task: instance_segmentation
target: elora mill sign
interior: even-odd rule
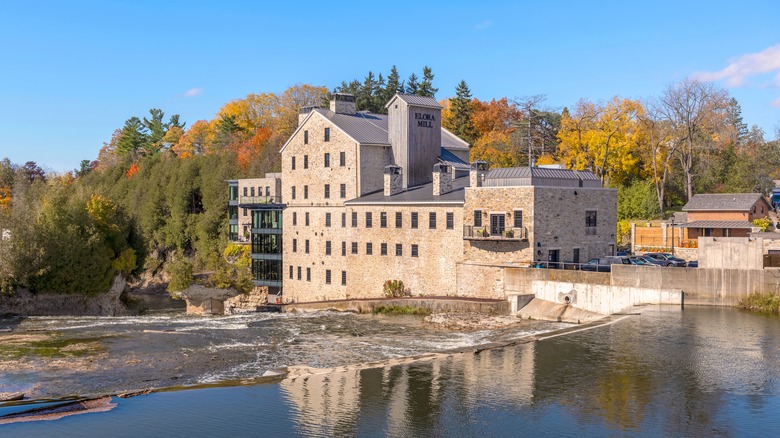
[[[433,128],[433,124],[436,120],[434,115],[430,114],[420,113],[414,113],[414,117],[417,122],[417,127],[422,127]]]

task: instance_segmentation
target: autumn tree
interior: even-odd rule
[[[664,212],[666,187],[671,169],[672,160],[675,155],[678,144],[674,141],[670,124],[659,116],[655,111],[655,104],[652,102],[646,106],[646,111],[639,114],[638,119],[640,123],[641,135],[641,147],[647,157],[644,161],[649,170],[654,187],[659,210]]]
[[[694,167],[697,154],[705,147],[709,137],[715,132],[723,118],[724,112],[728,105],[728,96],[725,90],[717,88],[710,83],[690,79],[686,79],[679,83],[668,85],[658,100],[656,111],[672,126],[674,139],[678,144],[677,152],[683,176],[686,199],[690,199],[694,193]]]

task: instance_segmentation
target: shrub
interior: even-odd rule
[[[760,292],[755,292],[739,300],[738,307],[744,310],[746,310],[777,315],[780,314],[780,295],[772,293]]]
[[[431,313],[429,309],[424,308],[420,308],[409,306],[378,306],[372,309],[372,314],[383,314],[406,315],[428,315]]]
[[[384,283],[383,288],[385,297],[390,298],[395,298],[399,297],[410,296],[411,294],[409,290],[405,288],[403,281],[399,280],[388,280]]]
[[[752,225],[761,229],[762,232],[766,232],[769,227],[771,223],[769,219],[770,218],[759,218],[752,221]]]
[[[185,259],[181,259],[170,263],[167,267],[170,277],[170,281],[166,290],[170,293],[180,292],[186,289],[193,284],[193,269],[192,264]]]

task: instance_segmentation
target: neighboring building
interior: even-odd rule
[[[754,229],[753,220],[767,217],[771,208],[770,204],[760,193],[738,193],[734,194],[695,194],[683,208],[683,211],[687,213],[687,223],[681,226],[687,229],[689,239],[695,239],[699,237],[747,237]]]
[[[527,264],[536,261],[579,262],[615,251],[616,213],[616,190],[603,188],[592,172],[542,168],[488,169],[484,162],[468,163],[469,145],[441,126],[441,106],[432,98],[396,94],[387,104],[388,116],[356,111],[353,95],[333,94],[330,109],[302,108],[299,114],[299,126],[282,148],[281,197],[274,200],[273,211],[283,212],[283,230],[277,232],[284,244],[273,247],[282,254],[268,255],[266,247],[253,249],[253,259],[274,262],[268,269],[280,274],[285,302],[381,297],[386,280],[402,280],[413,295],[454,295],[457,290],[457,264],[464,262],[509,263]],[[242,180],[231,182],[231,204],[252,211],[263,207],[241,203]],[[269,284],[269,277],[258,278],[256,272],[256,284]],[[236,232],[241,230],[240,216],[235,218]],[[258,228],[251,227],[252,239]]]

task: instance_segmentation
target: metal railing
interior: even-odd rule
[[[491,234],[490,227],[484,226],[480,227],[476,227],[472,225],[464,225],[463,230],[463,238],[467,240],[486,240],[509,241],[518,241],[527,240],[527,230],[525,227],[521,228],[509,228],[498,234]]]
[[[281,203],[281,197],[277,196],[241,196],[239,202],[241,204],[276,204]]]

